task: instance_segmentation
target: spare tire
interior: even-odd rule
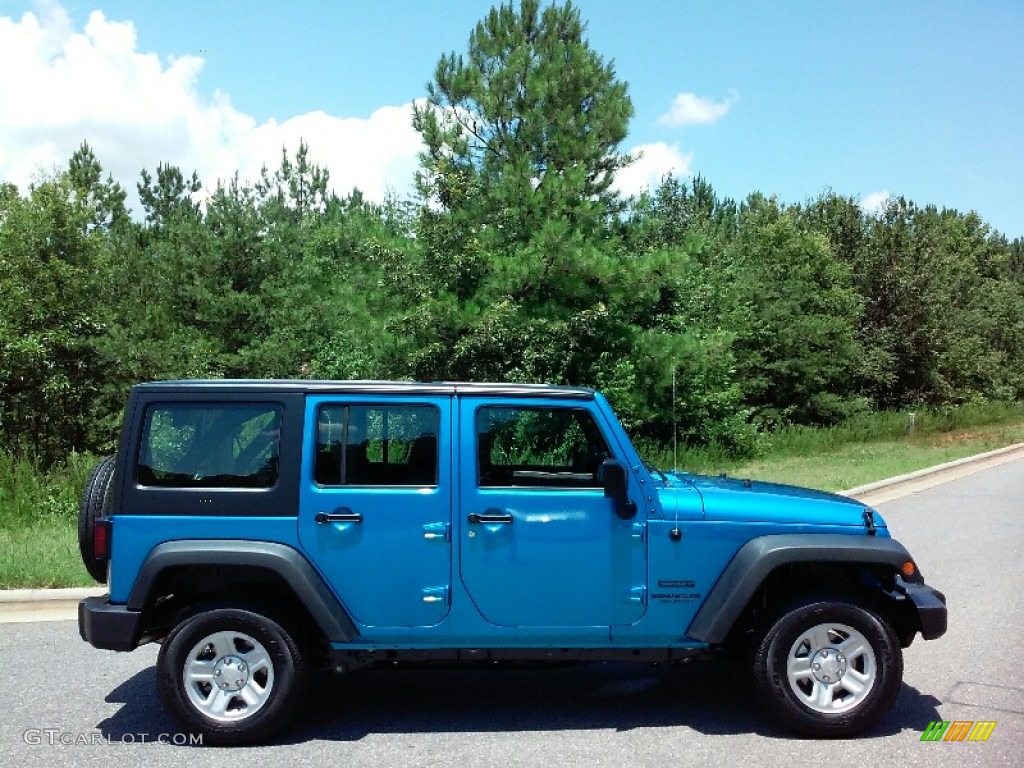
[[[111,501],[112,483],[115,465],[115,456],[107,456],[100,461],[92,471],[84,487],[79,509],[78,524],[78,535],[81,556],[86,569],[90,576],[100,583],[106,583],[107,567],[106,562],[97,560],[94,555],[95,520],[108,514],[109,506]]]

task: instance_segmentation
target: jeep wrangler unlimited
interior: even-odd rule
[[[841,737],[869,727],[891,707],[902,682],[902,651],[915,637],[938,638],[946,629],[945,597],[924,584],[919,568],[876,512],[855,500],[808,489],[658,470],[642,461],[602,395],[588,388],[521,384],[273,381],[161,381],[132,388],[117,455],[99,463],[83,491],[79,533],[84,563],[110,593],[79,604],[79,634],[96,648],[128,652],[149,641],[159,642],[157,678],[160,700],[181,726],[213,743],[241,743],[268,738],[293,716],[309,678],[395,662],[602,661],[680,662],[732,648],[746,649],[755,689],[769,711],[797,733]]]

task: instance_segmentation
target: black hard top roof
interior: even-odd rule
[[[317,394],[343,393],[356,394],[397,394],[487,396],[519,396],[582,399],[593,399],[595,390],[591,388],[543,384],[462,382],[420,382],[365,380],[348,380],[216,379],[147,382],[135,386],[150,391],[179,391],[183,389],[224,392],[238,391],[287,392]]]

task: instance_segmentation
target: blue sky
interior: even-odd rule
[[[977,213],[1011,238],[1024,235],[1024,73],[1020,58],[1024,29],[1024,2],[697,2],[578,0],[592,48],[615,63],[618,75],[628,82],[636,113],[623,149],[645,155],[618,185],[633,193],[668,172],[704,175],[721,195],[739,197],[757,190],[791,203],[811,198],[829,188],[873,206],[888,194]],[[411,101],[421,97],[441,53],[465,50],[470,30],[491,6],[489,2],[410,0],[383,3],[329,2],[69,0],[43,3],[0,0],[0,177],[24,185],[41,169],[64,162],[83,137],[92,142],[103,165],[132,190],[140,170],[166,160],[199,173],[209,185],[236,169],[251,177],[263,162],[275,166],[282,146],[306,137],[314,157],[330,168],[338,192],[357,184],[372,197],[408,189],[419,139],[407,124]]]

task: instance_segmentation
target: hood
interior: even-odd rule
[[[685,487],[698,491],[703,502],[703,518],[710,521],[793,523],[817,525],[844,525],[865,527],[864,512],[870,507],[854,499],[815,489],[734,478],[697,475],[680,472],[667,473],[672,482],[660,490],[666,513],[680,505],[691,507],[681,492]],[[875,527],[884,528],[885,524],[876,511],[873,515]]]

